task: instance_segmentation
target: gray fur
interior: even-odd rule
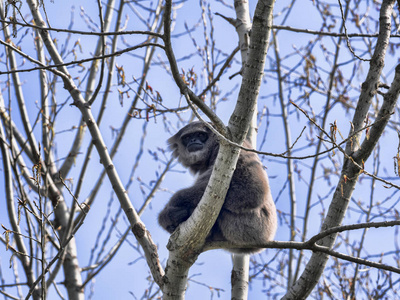
[[[236,169],[233,175],[226,198],[216,222],[208,237],[208,241],[227,241],[236,246],[227,250],[238,253],[253,253],[262,250],[258,248],[240,248],[252,244],[262,244],[273,239],[277,228],[277,222],[276,209],[270,191],[267,175],[257,155],[251,152],[241,150]],[[161,226],[171,233],[183,222],[188,219],[201,199],[211,175],[213,165],[218,154],[219,144],[216,136],[209,128],[200,122],[193,122],[183,128],[168,140],[169,146],[181,164],[186,167],[194,174],[199,174],[193,186],[177,191],[172,197],[159,215],[158,219]],[[199,132],[208,134],[208,138],[203,144],[202,149],[197,150],[199,141],[194,138],[196,144],[196,151],[190,152],[183,144],[182,137],[192,134],[195,138]],[[244,147],[250,147],[249,143],[245,140]]]

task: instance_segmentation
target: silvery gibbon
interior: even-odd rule
[[[254,253],[263,249],[257,248],[241,248],[244,246],[262,244],[273,239],[277,228],[277,219],[275,205],[271,195],[267,174],[264,170],[261,162],[256,153],[240,150],[240,155],[223,205],[215,224],[207,237],[207,241],[227,241],[234,246],[226,250],[236,253]],[[180,224],[188,219],[201,199],[208,183],[219,149],[219,143],[216,135],[205,125],[201,122],[192,122],[167,140],[174,157],[178,158],[179,162],[197,176],[195,183],[190,187],[179,190],[172,197],[159,215],[158,220],[160,225],[171,234]],[[251,148],[249,142],[245,141],[243,147]]]

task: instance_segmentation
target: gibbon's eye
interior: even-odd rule
[[[201,142],[205,143],[207,141],[208,137],[208,135],[204,132],[198,132],[200,133],[196,133],[198,134],[198,138],[199,138]]]
[[[190,140],[191,136],[191,134],[188,134],[186,135],[181,138],[182,144],[186,147],[188,144]]]
[[[185,135],[181,137],[182,144],[186,147],[189,152],[194,152],[203,149],[204,144],[207,140],[208,138],[208,134],[204,132],[193,132],[195,133],[190,133]]]

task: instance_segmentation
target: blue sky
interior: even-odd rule
[[[116,256],[95,279],[93,299],[136,299],[128,293],[133,292],[138,300],[147,286],[148,267],[143,259],[138,259],[135,239],[131,234]],[[134,182],[128,192],[135,207],[139,209],[153,181],[164,168],[163,162],[170,157],[169,152],[163,153],[169,133],[165,130],[163,116],[150,119],[147,127],[148,137],[145,141],[141,163],[134,176]],[[231,259],[229,254],[221,249],[202,254],[191,270],[187,299],[217,298],[216,292],[208,289],[204,284],[224,289],[220,299],[228,299],[230,294],[230,281]],[[284,152],[285,148],[279,102],[276,96],[277,84],[275,77],[272,47],[268,54],[265,80],[260,92],[259,108],[267,107],[264,118],[260,122],[258,143],[263,151],[279,153]],[[174,191],[191,184],[194,180],[189,173],[176,164],[163,183],[142,218],[159,248],[160,258],[164,263],[169,255],[165,247],[169,235],[159,227],[156,220],[158,213]],[[76,236],[80,265],[85,268],[104,216],[109,208],[111,217],[115,215],[120,207],[106,179],[98,197],[83,225]],[[318,71],[325,80],[330,61],[324,57],[323,46],[333,50],[337,38],[324,38],[321,43],[309,35],[287,31],[280,31],[278,36],[281,55],[284,59],[286,70],[304,62],[303,52],[310,40],[315,43],[312,52],[319,64]],[[71,7],[75,7],[73,30],[89,30],[80,14],[80,5],[97,25],[96,1],[56,1],[44,3],[51,26],[55,28],[67,28],[70,22]],[[80,117],[79,111],[71,105],[69,96],[60,83],[57,89],[57,103],[66,103],[60,111],[56,124],[58,155],[60,162],[68,153],[75,131],[70,129],[78,124]],[[128,128],[128,132],[114,160],[115,165],[125,185],[128,181],[138,150],[144,120],[132,120]],[[147,80],[154,90],[159,91],[166,107],[178,107],[179,103],[185,104],[178,89],[160,63],[165,57],[158,49]],[[289,212],[285,159],[262,157],[269,176],[278,211],[284,214]],[[118,129],[134,95],[131,90],[121,106],[116,88],[114,88],[107,106],[107,114],[100,127],[109,150],[115,138],[112,128]],[[198,89],[204,88],[205,74],[202,63],[190,38],[186,35],[172,40],[177,59],[193,54],[189,59],[179,60],[179,67],[187,71],[193,67],[198,76]],[[330,185],[322,179],[316,184],[311,212],[312,221],[308,231],[308,237],[318,232],[322,216],[329,205],[331,190],[337,183],[337,176],[333,173]],[[217,99],[221,100],[226,93],[230,99],[220,103],[216,112],[226,123],[233,109],[240,82],[239,75],[229,81],[228,77],[240,69],[240,55],[219,83],[222,93]],[[311,131],[306,119],[293,108],[289,106],[292,141],[298,137],[303,127],[307,126],[306,133],[298,140],[296,156],[314,153],[310,140],[320,134],[315,128]],[[316,13],[313,1],[296,1],[294,8],[295,12],[285,25],[316,30],[321,28],[321,16]],[[234,28],[221,18],[213,15],[216,47],[221,50],[220,61],[237,46],[237,36]],[[312,160],[298,160],[293,163],[302,171],[296,175],[296,194],[298,199],[299,225],[304,211],[305,199]],[[381,175],[394,177],[392,158],[397,152],[397,138],[394,131],[388,130],[384,137],[384,147],[380,148],[382,158]],[[20,73],[26,95],[31,120],[35,119],[38,113],[37,102],[40,98],[37,74]],[[190,29],[200,21],[198,2],[186,3],[178,11],[174,34],[183,33],[185,21]],[[117,65],[123,66],[131,86],[137,88],[133,76],[137,79],[142,68],[141,60],[134,56],[143,52],[137,51],[117,57]],[[379,253],[384,245],[392,249],[393,231],[371,229],[366,242],[370,253]],[[393,193],[380,184],[371,192],[368,185],[370,179],[363,177],[365,185],[359,185],[354,192],[354,203],[360,202],[367,203],[371,194],[377,195],[384,200]],[[336,104],[328,116],[327,124],[336,121],[343,136],[347,136],[353,111]],[[79,58],[89,57],[94,52],[96,37],[72,35],[69,45],[78,44],[83,48],[74,47]],[[80,202],[88,197],[101,169],[98,156],[93,151],[90,167],[81,196]],[[301,104],[314,111],[318,121],[327,97],[322,93],[314,93]],[[35,52],[31,44],[32,39],[31,32],[21,29],[14,43],[21,46],[23,51],[35,57]],[[330,169],[340,168],[342,157],[338,154],[334,156],[323,155],[317,174],[323,178],[324,167]],[[369,63],[361,63],[348,94],[350,98],[355,100]],[[127,26],[125,30],[144,29],[131,8],[127,6],[125,10]],[[87,132],[82,150],[69,177],[77,178],[86,149],[91,140]],[[8,268],[10,253],[0,248],[0,260],[4,278],[12,278],[12,273]],[[251,283],[249,299],[255,299],[263,295],[263,281],[258,278]],[[341,71],[348,74],[352,73],[352,65],[346,63],[352,58],[342,42]],[[121,216],[117,231],[113,231],[107,249],[117,241],[119,234],[127,228],[127,222]],[[349,223],[365,221],[356,206],[352,206],[345,222]],[[285,256],[281,251],[269,250],[256,257],[258,262],[266,262],[277,256]],[[233,11],[216,1],[211,3],[211,10],[234,18]],[[121,40],[118,49],[143,41],[143,36],[130,35]],[[283,216],[276,236],[276,240],[287,240],[290,235]],[[286,103],[305,93],[307,89],[294,89],[291,93],[284,94]],[[166,119],[171,122],[171,134],[181,125],[173,114],[167,114]],[[5,203],[0,201],[0,223],[8,225]],[[393,75],[395,57],[385,64],[389,83]],[[201,22],[193,36],[199,45],[204,46]],[[53,32],[60,48],[64,43],[67,34]],[[69,68],[74,77],[84,78],[86,70]],[[289,1],[277,1],[275,11],[279,12],[288,5]],[[9,101],[4,82],[7,78],[3,74],[0,78],[6,103]],[[19,114],[13,101],[13,119],[19,125]],[[377,11],[365,8],[371,18],[377,18]],[[0,172],[0,195],[4,195],[4,183]],[[93,113],[98,114],[100,99],[93,105]],[[30,64],[20,60],[20,69],[28,68]],[[274,24],[281,24],[283,16],[278,14]],[[179,115],[184,120],[190,119],[190,112]],[[65,61],[73,60],[73,52],[65,57]],[[254,10],[255,1],[250,1],[250,12]],[[356,241],[359,233],[352,233],[351,238]],[[40,126],[36,126],[35,133],[40,136]],[[373,166],[371,161],[365,165],[371,170]],[[112,220],[108,219],[105,225],[108,229]],[[391,203],[395,203],[397,196],[395,192]],[[357,46],[361,42],[352,40],[352,44]],[[152,153],[157,153],[159,160],[154,159]],[[293,72],[291,79],[295,80],[297,73]],[[66,196],[67,204],[73,200]],[[24,3],[21,11],[27,11]],[[299,55],[293,55],[297,48]],[[398,121],[398,113],[393,118]],[[2,63],[0,70],[5,70]],[[86,296],[90,293],[87,287]],[[4,48],[0,53],[4,55]]]

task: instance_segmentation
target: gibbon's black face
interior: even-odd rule
[[[176,157],[183,166],[188,168],[194,174],[203,172],[209,169],[209,166],[213,164],[218,153],[219,143],[215,136],[207,126],[200,122],[192,122],[177,132],[175,135],[168,139],[169,148],[173,152],[173,156]]]
[[[189,152],[193,152],[198,151],[203,149],[205,144],[208,139],[208,134],[205,132],[194,132],[192,133],[186,134],[181,137],[182,144],[184,145]]]

